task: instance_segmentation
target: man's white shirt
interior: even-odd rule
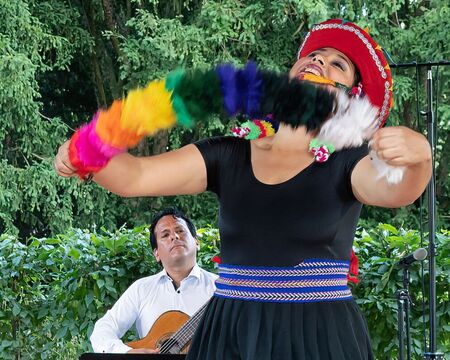
[[[139,279],[130,286],[104,316],[96,322],[90,341],[95,352],[116,353],[125,353],[132,349],[121,341],[121,337],[135,324],[139,338],[146,336],[157,319],[165,312],[172,310],[179,310],[191,316],[205,303],[210,299],[215,290],[215,282],[217,275],[208,272],[195,265],[189,275],[181,281],[179,288],[175,289],[173,281],[164,270],[155,275]]]

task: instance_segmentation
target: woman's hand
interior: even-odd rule
[[[426,138],[421,134],[406,127],[399,126],[383,128],[376,132],[370,143],[371,148],[376,152],[378,157],[389,165],[405,167],[405,172],[402,181],[397,184],[390,184],[381,179],[369,156],[364,157],[354,168],[351,179],[353,192],[358,200],[363,204],[387,207],[397,207],[409,205],[421,195],[430,179],[432,173],[431,158],[431,148]]]
[[[76,169],[72,165],[69,158],[69,148],[70,140],[68,140],[59,147],[58,152],[54,160],[54,168],[56,172],[59,176],[65,177],[69,177],[76,176]]]
[[[428,141],[423,135],[404,126],[399,126],[397,127],[388,127],[378,130],[375,134],[370,143],[371,148],[375,151],[380,159],[393,166],[404,166],[408,167],[420,164],[431,160],[431,149]]]

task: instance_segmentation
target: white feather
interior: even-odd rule
[[[333,117],[323,124],[317,137],[321,141],[329,142],[334,145],[335,149],[339,151],[345,148],[362,146],[363,142],[371,139],[376,130],[376,118],[379,110],[371,104],[366,98],[362,98],[358,99],[350,98],[344,93],[340,91],[337,95],[336,103]]]
[[[351,98],[341,90],[337,95],[333,117],[326,121],[322,126],[317,137],[319,141],[331,143],[337,151],[341,150],[345,148],[361,146],[365,141],[369,141],[373,136],[377,129],[377,124],[378,108],[372,105],[366,97],[360,98]],[[378,178],[385,177],[388,183],[393,184],[397,184],[403,179],[404,167],[398,167],[390,166],[380,159],[371,151],[373,163],[378,172]]]
[[[372,162],[378,173],[378,179],[385,177],[389,184],[397,184],[401,182],[404,174],[405,168],[400,166],[392,166],[378,158],[377,154],[374,150],[370,150],[370,154]]]

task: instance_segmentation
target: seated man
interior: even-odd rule
[[[164,313],[171,310],[178,310],[191,316],[212,296],[215,289],[214,282],[217,276],[202,269],[196,264],[196,257],[198,246],[195,227],[191,220],[179,211],[175,209],[166,209],[154,218],[150,228],[150,241],[156,261],[161,262],[164,269],[156,275],[149,276],[138,280],[131,285],[104,316],[96,322],[90,341],[95,352],[120,353],[154,353],[158,350],[140,349],[133,349],[125,344],[119,339],[135,324],[140,339],[145,337],[157,319]]]

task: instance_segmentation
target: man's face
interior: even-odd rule
[[[161,261],[164,267],[177,266],[183,265],[187,262],[195,262],[198,243],[196,239],[191,234],[186,223],[183,219],[177,218],[172,215],[166,215],[161,218],[156,225],[154,233],[156,237],[157,247],[154,251],[154,255],[157,261]]]
[[[289,74],[290,78],[301,78],[302,74],[309,73],[327,78],[345,85],[349,87],[353,86],[355,79],[355,74],[356,70],[354,65],[346,55],[339,51],[333,48],[323,48],[314,51],[298,60],[291,69]]]

